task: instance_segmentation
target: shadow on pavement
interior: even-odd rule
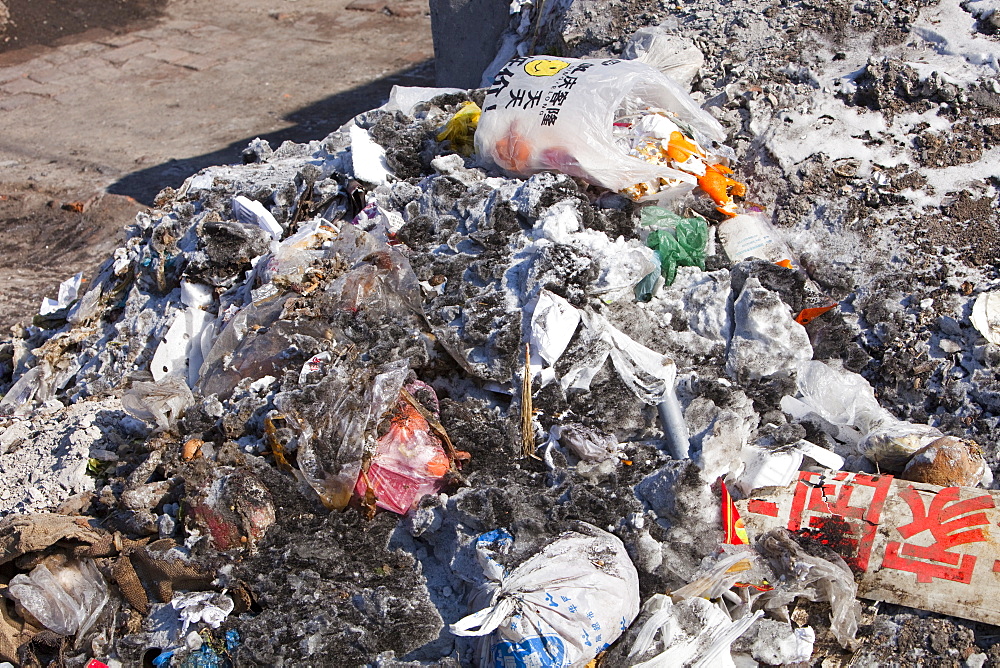
[[[276,149],[283,141],[305,142],[323,138],[358,114],[378,106],[387,99],[392,86],[434,86],[434,62],[432,58],[406,70],[397,72],[363,85],[328,97],[289,114],[286,119],[297,124],[274,132],[250,135],[210,153],[188,158],[172,160],[128,174],[110,186],[108,192],[131,197],[150,206],[157,194],[165,187],[179,187],[187,177],[206,167],[241,162],[241,151],[256,137],[266,140]]]

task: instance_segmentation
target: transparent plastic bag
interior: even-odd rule
[[[430,423],[408,399],[400,397],[396,402],[389,418],[389,429],[378,439],[368,469],[359,475],[354,493],[363,500],[371,492],[378,507],[405,515],[424,495],[436,493],[442,488],[451,469],[451,462],[443,446],[442,440],[433,430]],[[414,380],[405,387],[411,398],[418,394],[428,403],[423,409],[436,418],[438,407],[436,395],[430,385]]]
[[[121,398],[123,409],[137,419],[156,423],[158,430],[163,431],[171,430],[187,408],[194,404],[194,397],[184,377],[177,375],[170,375],[157,382],[135,382]]]
[[[704,56],[692,40],[672,33],[669,29],[663,26],[653,26],[639,29],[630,36],[623,51],[623,57],[645,63],[668,75],[682,85],[688,88],[704,62]]]
[[[671,122],[691,136],[701,147],[712,151],[726,136],[720,124],[697,104],[677,82],[647,64],[633,61],[535,57],[513,59],[498,73],[487,93],[475,137],[477,152],[512,173],[523,176],[546,170],[556,170],[616,191],[663,178],[679,186],[677,195],[688,191],[696,185],[698,179],[690,173],[628,155],[630,147],[615,135],[616,123],[650,109],[669,116]]]
[[[279,409],[294,420],[300,430],[297,461],[304,479],[317,493],[328,508],[339,510],[347,506],[356,487],[366,449],[374,448],[375,440],[373,432],[383,413],[396,402],[409,372],[408,360],[401,360],[373,369],[370,365],[353,363],[348,359],[330,365],[325,378],[309,391],[308,403],[294,402],[282,395],[275,399]]]
[[[784,621],[788,621],[787,605],[800,596],[815,602],[829,602],[831,606],[830,629],[841,645],[847,649],[855,638],[861,616],[861,609],[857,599],[857,587],[852,572],[842,558],[831,552],[830,560],[806,553],[790,536],[787,531],[779,529],[767,532],[754,545],[759,554],[766,559],[778,577],[774,589],[763,593],[758,599],[763,608]]]
[[[912,423],[900,420],[880,406],[868,381],[858,374],[846,370],[833,368],[820,361],[807,361],[799,366],[797,378],[797,385],[801,400],[784,397],[781,408],[794,414],[811,411],[841,429],[834,437],[856,445],[857,451],[880,466],[881,470],[892,473],[900,472],[915,452],[944,435],[937,429],[929,425]]]
[[[58,563],[40,564],[33,569],[29,575],[18,574],[11,579],[9,587],[10,596],[47,628],[63,636],[84,635],[95,622],[110,597],[105,580],[91,559]]]

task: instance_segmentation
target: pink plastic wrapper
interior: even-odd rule
[[[389,429],[378,441],[368,471],[359,476],[354,493],[363,500],[370,488],[377,507],[405,515],[425,494],[436,494],[443,486],[451,465],[440,438],[433,432],[429,423],[410,402],[401,397],[392,412]],[[432,388],[424,383],[417,381],[406,386],[411,395],[418,394],[426,402],[424,407],[437,414],[437,400]]]

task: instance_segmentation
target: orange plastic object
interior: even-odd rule
[[[703,156],[703,154],[694,143],[689,140],[679,131],[673,131],[670,136],[666,152],[669,158],[679,163],[685,163],[692,155]]]
[[[796,322],[802,325],[806,325],[820,315],[836,307],[837,303],[831,304],[820,307],[806,308],[801,310],[795,317]]]
[[[729,216],[736,216],[736,211],[733,196],[743,197],[747,193],[745,185],[728,176],[734,172],[723,164],[709,165],[704,174],[698,178],[698,184],[715,202],[719,211]]]
[[[531,147],[527,140],[517,132],[515,126],[511,125],[508,130],[507,134],[497,141],[495,148],[495,158],[498,165],[505,169],[516,172],[522,172],[526,167],[531,156]]]
[[[721,490],[722,519],[724,532],[724,543],[728,544],[739,545],[749,544],[749,538],[743,521],[740,517],[738,511],[726,486],[721,477],[719,479]]]
[[[774,263],[780,266],[790,269],[795,269],[790,259],[784,259]]]

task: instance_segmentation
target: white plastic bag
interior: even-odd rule
[[[475,139],[476,151],[510,172],[523,176],[546,170],[556,170],[615,191],[661,178],[693,187],[697,181],[695,175],[628,155],[628,149],[615,139],[615,119],[652,108],[670,114],[675,124],[692,135],[703,148],[710,150],[726,137],[721,125],[698,105],[679,84],[654,68],[640,62],[614,59],[588,60],[565,58],[532,57],[512,59],[496,76],[486,96]]]
[[[110,597],[106,582],[93,561],[85,559],[80,561],[69,561],[61,565],[51,564],[51,570],[44,564],[37,565],[29,575],[19,574],[10,579],[9,595],[47,628],[61,635],[67,636],[75,634],[83,635],[94,623]]]
[[[796,417],[801,417],[811,411],[839,428],[836,439],[856,445],[857,451],[878,465],[882,471],[893,473],[901,472],[911,455],[943,435],[939,430],[926,424],[916,424],[900,420],[880,406],[868,381],[858,374],[842,369],[836,369],[818,361],[807,361],[798,366],[797,385],[801,400],[785,396],[781,403],[782,409]]]
[[[482,636],[479,654],[479,666],[531,665],[540,668],[559,668],[584,665],[618,638],[639,613],[639,590],[637,572],[618,537],[581,522],[577,530],[566,532],[508,574],[488,555],[497,545],[509,547],[510,537],[504,531],[485,534],[477,546],[477,555],[491,583],[472,602],[485,599],[486,607],[450,626],[453,634],[461,636]]]

